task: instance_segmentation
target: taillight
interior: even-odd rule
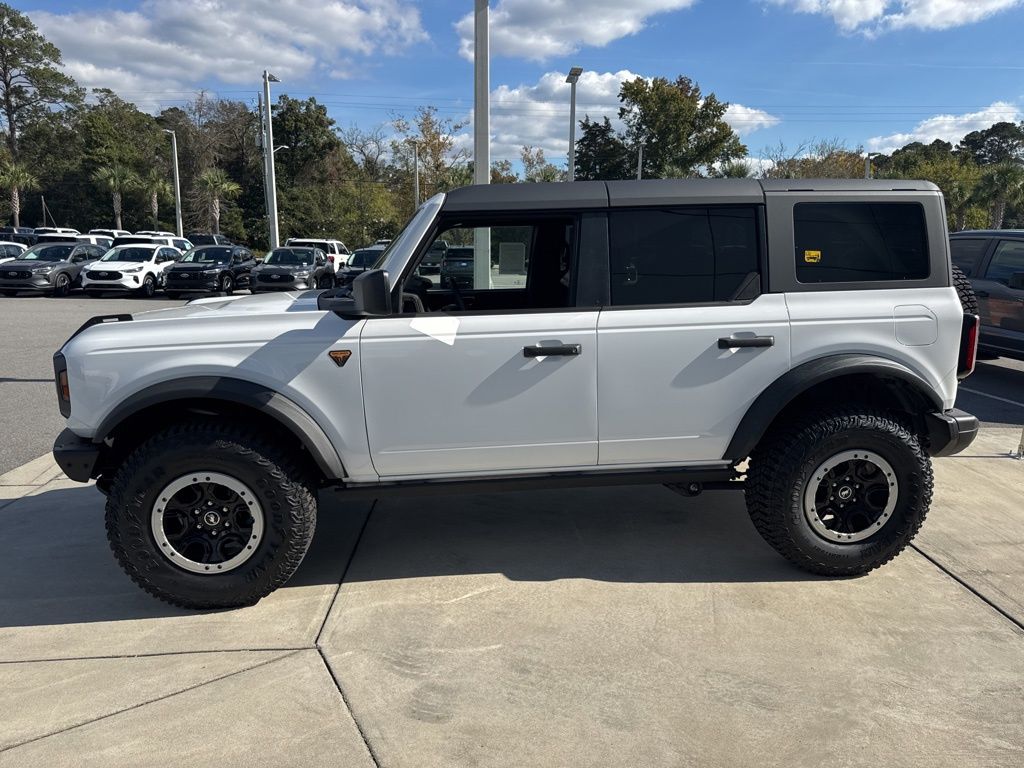
[[[978,316],[965,314],[963,321],[958,366],[958,378],[963,379],[969,376],[975,369],[979,339],[980,320]]]
[[[55,381],[59,408],[62,415],[66,418],[70,416],[71,407],[70,392],[66,360],[62,354],[59,352],[54,355],[53,360],[55,376]]]

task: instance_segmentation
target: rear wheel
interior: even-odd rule
[[[932,467],[916,436],[892,414],[865,408],[842,411],[821,412],[784,426],[764,440],[752,454],[746,487],[747,507],[753,523],[764,539],[790,562],[807,571],[826,576],[852,576],[866,573],[892,559],[910,543],[926,516],[932,496]]]
[[[316,499],[311,473],[274,439],[239,425],[193,422],[165,429],[131,452],[112,480],[106,508],[106,524],[110,546],[123,569],[143,589],[166,602],[189,609],[249,606],[284,584],[299,566],[312,539],[316,517]]]

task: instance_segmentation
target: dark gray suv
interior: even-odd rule
[[[1024,360],[1024,230],[960,231],[950,236],[953,263],[960,268],[969,279],[977,297],[978,313],[981,319],[980,349],[990,354]]]

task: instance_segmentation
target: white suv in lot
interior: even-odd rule
[[[889,561],[909,543],[925,519],[932,492],[931,459],[963,450],[977,434],[977,419],[954,408],[959,380],[974,368],[978,317],[965,314],[953,284],[942,195],[930,182],[702,180],[506,185],[462,188],[426,201],[372,269],[343,289],[197,301],[177,309],[92,319],[54,355],[59,406],[69,425],[56,441],[54,455],[66,473],[107,493],[106,527],[114,554],[131,578],[158,598],[192,608],[249,605],[284,583],[297,568],[314,534],[319,489],[335,489],[347,498],[429,492],[500,491],[537,487],[661,483],[690,496],[706,490],[743,489],[754,526],[777,551],[801,569],[830,576],[860,575]],[[475,249],[472,284],[438,284],[417,269],[436,241]]]
[[[86,295],[95,297],[111,292],[133,292],[144,297],[152,297],[158,288],[164,285],[164,271],[181,257],[181,252],[170,246],[142,243],[115,246],[81,273],[81,284]]]

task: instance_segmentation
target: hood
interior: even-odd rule
[[[10,261],[6,261],[0,264],[0,271],[11,269],[14,270],[30,270],[46,266],[56,267],[66,265],[68,261],[51,262],[53,261],[26,260],[17,259]]]
[[[303,290],[245,296],[217,297],[195,300],[182,307],[138,313],[133,316],[136,321],[159,320],[216,316],[265,315],[287,312],[318,312],[317,298],[322,291],[309,291]]]
[[[95,261],[90,263],[90,268],[99,271],[124,271],[129,269],[133,269],[137,267],[143,267],[149,262],[121,262],[113,261],[107,262]]]
[[[197,272],[210,271],[222,269],[227,266],[227,262],[215,263],[197,264],[189,263],[175,263],[168,267],[168,271],[179,272]]]

